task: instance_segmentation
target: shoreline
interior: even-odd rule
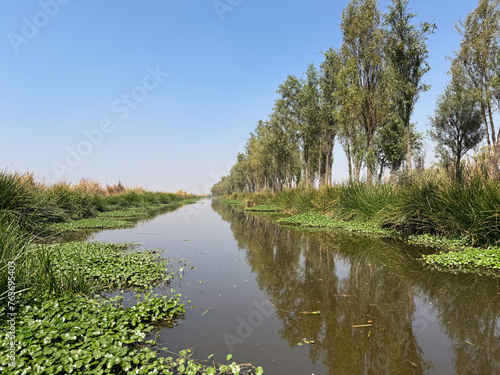
[[[383,228],[374,220],[361,220],[354,218],[350,220],[340,220],[328,216],[328,212],[321,213],[310,210],[305,212],[291,202],[288,208],[279,207],[279,200],[269,195],[264,196],[258,193],[248,193],[246,194],[234,194],[228,198],[214,197],[222,203],[242,206],[246,206],[245,212],[256,214],[281,213],[289,216],[273,218],[277,224],[290,227],[299,228],[336,229],[372,235],[377,235],[402,240],[411,245],[425,246],[436,251],[431,254],[422,254],[422,258],[418,260],[439,271],[452,272],[478,273],[487,276],[500,277],[500,247],[493,246],[483,247],[472,247],[470,238],[454,236],[447,237],[430,234],[406,234],[402,231],[389,227]],[[274,207],[270,211],[269,207]]]

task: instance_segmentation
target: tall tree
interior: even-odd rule
[[[306,187],[311,187],[316,177],[320,172],[320,161],[322,160],[321,153],[323,146],[323,140],[321,136],[321,114],[319,88],[319,80],[318,73],[313,64],[310,64],[306,73],[305,79],[303,79],[299,96],[300,117],[302,121],[297,133],[302,152],[304,167],[304,174]],[[314,168],[317,164],[318,168]]]
[[[338,113],[339,103],[336,96],[338,85],[339,73],[342,68],[341,58],[338,52],[331,47],[328,51],[324,52],[325,59],[321,66],[321,74],[320,85],[322,98],[321,105],[322,127],[322,138],[325,144],[324,148],[325,170],[322,180],[323,184],[327,185],[331,185],[332,181],[333,149],[336,135],[338,131]]]
[[[379,179],[380,180],[382,176],[384,167],[389,165],[391,174],[391,182],[396,184],[396,174],[403,162],[405,157],[405,153],[404,151],[406,144],[404,140],[405,129],[401,120],[395,113],[394,115],[389,117],[385,124],[379,129],[375,137],[375,149],[380,168]]]
[[[493,102],[496,90],[495,79],[499,64],[498,54],[500,50],[500,0],[480,0],[476,9],[469,14],[464,21],[457,24],[457,29],[462,36],[460,48],[453,61],[451,70],[454,80],[460,80],[474,95],[480,104],[483,120],[486,140],[490,151],[489,166],[489,174],[492,179],[498,176],[498,163],[500,151],[500,130],[497,135],[494,123],[494,114],[495,110]]]
[[[375,132],[382,122],[382,118],[385,113],[384,108],[387,98],[383,95],[387,87],[383,78],[383,32],[381,28],[381,20],[376,0],[351,0],[343,12],[341,25],[343,38],[342,52],[348,61],[348,65],[353,64],[356,69],[356,81],[348,88],[352,93],[348,96],[360,98],[355,108],[358,112],[358,117],[363,127],[366,139],[366,145],[367,155],[366,159],[367,169],[367,183],[371,185],[373,181],[373,172],[375,164],[373,139]]]
[[[443,95],[438,99],[437,106],[434,117],[429,118],[433,129],[430,134],[433,139],[437,144],[437,151],[442,154],[446,149],[454,162],[455,170],[455,178],[461,182],[461,160],[464,155],[478,144],[484,136],[484,132],[482,128],[483,118],[479,103],[458,83],[452,82],[446,89]]]
[[[341,61],[341,66],[337,73],[337,89],[333,94],[339,105],[336,114],[339,130],[339,139],[347,158],[348,162],[349,181],[359,182],[361,169],[366,157],[366,137],[359,113],[361,112],[361,99],[356,89],[358,82],[358,68],[355,59],[348,58],[341,52],[339,56]]]
[[[408,11],[409,0],[392,0],[392,6],[389,6],[389,13],[385,14],[385,23],[388,28],[385,51],[389,67],[392,71],[394,82],[392,100],[394,101],[396,113],[404,127],[407,170],[411,173],[412,169],[412,153],[411,130],[410,122],[414,107],[421,93],[426,91],[431,87],[422,83],[423,76],[430,68],[427,62],[428,54],[426,42],[428,37],[436,28],[435,24],[424,23],[417,27],[411,24],[411,19],[417,15]]]

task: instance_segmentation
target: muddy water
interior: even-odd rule
[[[194,309],[188,308],[184,319],[174,329],[162,329],[158,341],[173,351],[194,348],[196,359],[204,359],[212,353],[217,362],[223,362],[229,352],[238,363],[250,363],[263,366],[266,374],[500,374],[500,280],[471,274],[446,274],[422,268],[415,260],[421,250],[394,240],[336,231],[306,232],[277,226],[270,218],[244,213],[242,209],[207,200],[138,224],[134,229],[107,231],[92,236],[96,240],[119,242],[138,242],[143,247],[164,249],[164,254],[174,260],[189,260],[192,267],[184,267],[183,279],[172,286],[185,298],[192,301]]]

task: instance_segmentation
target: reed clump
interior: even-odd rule
[[[103,212],[111,211],[140,209],[145,210],[185,201],[193,196],[184,194],[180,195],[171,193],[151,192],[141,188],[127,189],[119,182],[115,185],[103,187],[96,181],[85,178],[75,185],[65,182],[48,185],[37,181],[34,175],[30,173],[23,174],[0,171],[0,301],[5,298],[8,288],[9,264],[15,264],[15,272],[16,290],[28,289],[33,290],[43,285],[42,290],[53,289],[62,284],[60,280],[47,279],[53,257],[42,248],[35,250],[31,245],[36,236],[42,236],[49,224],[68,225],[73,220],[93,218]],[[71,290],[85,290],[87,285],[71,285]],[[80,279],[76,276],[67,279],[77,281]]]
[[[397,184],[388,183],[371,186],[361,183],[345,183],[313,189],[292,189],[280,191],[251,194],[233,194],[230,198],[240,200],[248,200],[258,204],[271,204],[293,213],[315,212],[323,214],[336,220],[369,222],[381,228],[393,229],[405,235],[429,234],[454,238],[468,238],[470,243],[475,246],[498,246],[500,242],[500,182],[488,179],[483,170],[474,165],[466,166],[463,180],[458,182],[439,169],[432,169],[401,178]]]

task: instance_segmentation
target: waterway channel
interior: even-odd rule
[[[212,353],[216,361],[223,362],[230,352],[237,363],[249,363],[262,366],[266,375],[288,374],[500,374],[500,279],[472,274],[455,274],[432,271],[416,261],[423,249],[393,239],[336,231],[305,231],[278,226],[270,216],[247,213],[241,208],[206,199],[199,202],[139,223],[132,229],[105,231],[93,234],[91,240],[114,242],[138,242],[142,248],[163,249],[164,255],[183,265],[188,260],[189,266],[183,266],[182,279],[170,285],[186,299],[191,300],[194,308],[187,308],[185,316],[176,327],[162,329],[159,335],[160,346],[167,346],[172,352],[192,347],[195,359],[205,359]]]

